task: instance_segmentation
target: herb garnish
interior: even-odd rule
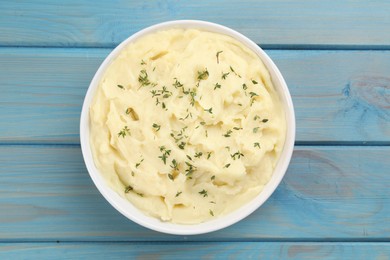
[[[122,136],[124,138],[127,134],[131,135],[130,130],[126,125],[118,134],[118,137]]]
[[[242,155],[243,158],[244,157],[244,153],[243,155],[240,151],[238,151],[235,153],[230,155],[233,160],[240,159]]]
[[[174,179],[173,175],[172,174],[168,174],[169,179],[173,181]]]
[[[204,154],[201,152],[196,152],[194,156],[195,158],[199,158]]]
[[[146,65],[146,62],[143,60],[142,59],[140,64],[142,65]]]
[[[254,80],[252,80],[253,85],[254,84],[258,84],[258,82]]]
[[[202,80],[206,80],[208,78],[209,74],[208,70],[207,69],[206,67],[204,71],[198,71],[198,74],[197,78],[199,81]]]
[[[141,86],[139,87],[147,86],[151,84],[150,79],[149,81],[148,75],[145,69],[143,69],[142,71],[141,69],[138,79],[139,83],[141,83]]]
[[[254,145],[254,147],[259,147],[257,148],[261,149],[260,144],[257,142],[255,142]]]
[[[225,80],[230,73],[229,72],[225,73],[222,72],[222,77],[221,78]]]
[[[208,152],[207,154],[207,158],[208,160],[211,156],[211,153],[213,152]]]
[[[269,121],[268,119],[263,119],[262,122],[265,123]]]
[[[223,167],[225,168],[229,168],[231,164],[229,164],[231,163],[227,164]]]
[[[218,83],[216,83],[214,89],[215,91],[217,88],[221,88],[221,85]]]
[[[174,87],[177,88],[183,87],[183,85],[180,81],[179,82],[177,78],[174,78],[175,82],[173,84]]]
[[[204,111],[206,111],[210,113],[211,115],[212,113],[212,107],[208,109],[204,109]]]
[[[177,197],[183,192],[179,191],[181,192],[177,192],[175,196],[176,197]]]
[[[153,123],[152,127],[154,128],[156,132],[160,130],[161,126],[155,123]]]
[[[254,129],[253,127],[253,133],[257,133],[259,129],[259,127],[255,127]]]
[[[241,76],[235,72],[235,71],[232,67],[231,65],[230,68],[231,72],[235,73],[234,74],[240,78],[241,78]]]
[[[118,88],[123,89],[125,88],[121,85],[117,85]]]
[[[243,90],[247,90],[247,88],[248,88],[246,84],[244,83],[242,86]]]
[[[258,94],[254,92],[251,92],[249,93],[251,97],[252,99],[254,96],[258,96]]]
[[[217,62],[219,65],[219,55],[224,51],[219,51],[216,53]]]
[[[206,190],[204,188],[202,191],[198,192],[200,194],[204,196],[202,197],[207,197],[208,195]]]
[[[161,146],[159,147],[160,151],[161,153],[162,151],[162,155],[157,158],[161,158],[164,163],[165,164],[166,164],[166,160],[169,156],[171,152],[171,150],[168,150],[164,147],[166,146]]]
[[[230,137],[232,133],[232,130],[229,130],[222,136],[226,137]]]
[[[178,170],[180,169],[178,168],[179,166],[176,160],[174,158],[172,161],[172,164],[169,166],[174,169],[173,170],[179,171]]]
[[[145,159],[141,159],[140,162],[136,163],[135,167],[138,168],[144,160]]]
[[[214,174],[211,178],[211,180],[214,180],[215,179],[215,175]]]

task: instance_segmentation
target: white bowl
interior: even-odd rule
[[[295,138],[295,118],[292,100],[287,86],[279,70],[269,57],[259,46],[243,35],[229,28],[213,23],[203,21],[189,20],[177,20],[153,25],[134,34],[125,40],[112,51],[102,63],[91,82],[84,101],[81,115],[80,126],[80,137],[82,151],[85,163],[89,173],[93,181],[98,189],[105,198],[112,206],[129,219],[143,226],[153,230],[165,233],[181,235],[189,235],[206,233],[218,230],[231,225],[241,220],[246,217],[262,205],[270,196],[277,187],[285,174],[291,158],[293,150]],[[146,215],[128,201],[120,196],[108,186],[96,167],[93,158],[90,146],[89,135],[89,108],[93,97],[104,72],[110,64],[127,44],[147,34],[170,28],[195,28],[231,36],[249,48],[259,56],[267,68],[271,76],[275,88],[279,95],[284,106],[287,124],[287,128],[285,144],[279,160],[274,170],[272,177],[258,196],[237,210],[231,213],[200,224],[188,225],[163,222],[155,218]]]

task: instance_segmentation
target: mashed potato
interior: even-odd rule
[[[234,211],[258,195],[271,177],[285,141],[286,123],[282,106],[272,84],[269,73],[258,56],[233,38],[224,35],[191,29],[172,29],[147,35],[128,45],[109,66],[101,80],[90,109],[90,140],[95,164],[112,188],[144,212],[163,221],[188,224],[199,223]]]

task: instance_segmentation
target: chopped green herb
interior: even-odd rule
[[[172,174],[168,174],[168,176],[170,180],[174,180],[174,178]]]
[[[231,72],[235,73],[234,74],[240,78],[241,78],[241,76],[235,72],[235,71],[232,67],[231,65],[230,68]]]
[[[140,64],[142,65],[146,65],[146,62],[143,60],[142,59]]]
[[[191,156],[187,155],[186,156],[187,158],[192,161],[193,160]]]
[[[122,136],[124,138],[127,134],[131,135],[130,130],[126,125],[118,134],[118,137]]]
[[[214,89],[215,91],[217,88],[221,88],[221,85],[218,83],[216,83]]]
[[[206,190],[204,188],[202,191],[198,192],[200,194],[204,196],[202,197],[207,197],[208,195]]]
[[[166,160],[169,156],[171,152],[171,150],[168,150],[164,147],[166,146],[160,146],[159,148],[162,153],[162,155],[157,158],[163,159],[161,160],[165,163],[163,164],[166,164]]]
[[[211,178],[211,180],[214,180],[215,179],[215,175],[214,174]]]
[[[234,130],[242,130],[244,128],[237,127],[233,127]]]
[[[157,90],[152,90],[150,91],[152,95],[152,98],[156,96],[160,96],[161,95],[158,91],[157,93]]]
[[[211,153],[213,152],[208,152],[207,157],[208,160],[211,156]]]
[[[208,69],[207,71],[207,67],[204,71],[198,71],[198,75],[197,78],[199,81],[202,80],[206,80],[208,78],[209,74]]]
[[[230,137],[232,133],[232,130],[229,130],[222,136],[226,137]]]
[[[118,88],[123,89],[125,88],[121,85],[117,85]]]
[[[190,99],[190,103],[193,107],[195,103],[195,97],[197,94],[196,89],[192,89],[194,90],[189,91]]]
[[[239,151],[235,153],[230,155],[233,160],[240,159],[242,155],[243,158],[244,156],[244,154],[243,154]]]
[[[174,78],[175,82],[174,81],[173,85],[175,88],[179,88],[183,87],[183,85],[180,81],[179,82],[177,78]]]
[[[177,197],[181,194],[182,194],[181,190],[180,192],[177,192],[175,196],[176,197]]]
[[[231,163],[227,164],[223,167],[225,168],[229,168],[231,164],[229,164]]]
[[[155,123],[153,123],[152,127],[156,130],[154,131],[159,131],[161,127],[161,126]]]
[[[172,164],[169,166],[175,170],[180,170],[178,168],[179,166],[176,160],[174,159],[172,160]]]
[[[136,194],[140,196],[141,197],[145,196],[141,193],[136,192]]]
[[[259,127],[255,127],[254,129],[253,127],[253,133],[257,133],[259,129]]]
[[[254,80],[252,80],[253,85],[254,84],[258,84],[258,82]]]
[[[204,111],[206,111],[210,113],[211,115],[212,113],[212,107],[208,109],[204,109]]]
[[[243,90],[247,90],[247,88],[248,88],[246,84],[244,83],[242,86]]]
[[[215,201],[211,201],[208,203],[216,204],[216,202]]]
[[[254,96],[258,96],[258,94],[254,92],[251,92],[249,93],[251,97],[252,99]]]
[[[140,162],[136,163],[135,167],[138,168],[144,160],[145,159],[141,159]]]
[[[219,51],[216,53],[217,62],[219,65],[219,55],[224,51]]]
[[[166,106],[164,102],[162,102],[162,108],[165,109],[166,109]]]
[[[211,216],[214,216],[214,214],[212,210],[210,209],[209,208],[209,212]]]
[[[197,153],[196,152],[194,156],[195,158],[199,158],[204,154],[202,152],[198,152]]]
[[[261,116],[255,115],[256,116],[252,119],[256,121],[256,120],[261,118],[259,117]]]
[[[225,73],[222,72],[222,77],[221,78],[225,80],[230,73],[229,72]]]
[[[180,149],[184,150],[186,143],[185,142],[181,142],[178,146]]]
[[[261,149],[260,145],[257,141],[255,144],[254,142],[254,147],[259,147],[257,148]]]
[[[269,121],[268,119],[263,119],[262,122],[265,123]]]
[[[146,71],[146,70],[142,69],[144,70],[141,70],[138,78],[139,83],[141,84],[140,87],[147,86],[151,84],[150,79],[149,81],[148,75]]]
[[[134,178],[135,175],[134,170],[133,172],[132,170],[131,174]]]
[[[203,121],[199,123],[202,125],[205,125],[207,123]]]
[[[205,135],[207,139],[208,136],[208,132],[209,131],[205,130]]]
[[[186,162],[185,163],[187,166],[186,170],[185,168],[186,176],[190,176],[196,169],[196,167],[191,164],[192,163]]]

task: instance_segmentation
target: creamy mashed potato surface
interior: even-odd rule
[[[286,124],[283,107],[273,86],[269,73],[258,56],[238,41],[228,36],[192,29],[171,29],[147,35],[126,46],[109,66],[102,78],[90,108],[90,140],[95,164],[112,188],[145,213],[165,221],[188,224],[199,223],[228,213],[237,209],[258,195],[271,177],[285,141]]]

